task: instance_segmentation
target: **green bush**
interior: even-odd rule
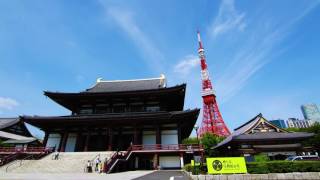
[[[265,154],[256,154],[258,155],[254,155],[255,162],[265,162],[270,160],[268,156]]]
[[[183,168],[185,171],[190,172],[193,170],[193,166],[190,164],[185,164]]]
[[[185,164],[183,168],[184,170],[188,172],[193,172],[191,173],[195,175],[200,174],[206,174],[207,170],[206,172],[206,167],[204,163],[202,167],[198,166],[195,166],[195,167],[190,164]]]
[[[270,161],[268,162],[255,162],[247,163],[247,167],[248,173],[254,174],[271,173],[280,173],[299,172],[319,172],[320,170],[320,161],[274,161]]]

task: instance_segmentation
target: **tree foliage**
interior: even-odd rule
[[[308,128],[305,128],[305,131],[310,133],[314,133],[315,134],[314,137],[311,138],[307,141],[304,143],[307,145],[313,146],[319,153],[320,149],[320,123],[317,122],[313,124],[314,125]]]
[[[199,139],[200,143],[203,145],[205,152],[205,154],[209,156],[213,156],[217,155],[218,152],[214,151],[212,148],[222,141],[223,139],[224,141],[224,137],[220,137],[210,133],[206,133],[200,138]],[[184,144],[198,144],[198,141],[196,137],[190,137],[185,139],[181,142]]]
[[[288,131],[299,132],[307,132],[316,134],[313,137],[308,140],[303,142],[304,145],[307,146],[313,146],[319,153],[320,149],[320,123],[316,122],[313,125],[307,128],[287,128]]]
[[[216,145],[224,139],[223,137],[220,137],[216,135],[209,133],[207,133],[203,135],[201,139],[201,141],[205,149],[210,149]]]
[[[198,144],[199,143],[196,137],[190,137],[182,140],[182,144]]]
[[[297,128],[291,127],[293,128],[286,128],[287,131],[292,132],[299,132],[303,131],[304,128],[300,129],[301,128]]]
[[[212,148],[225,139],[223,138],[225,137],[220,137],[210,133],[207,133],[203,135],[201,139],[201,142],[204,148],[205,152],[208,156],[214,156],[218,153],[216,152],[212,149]]]

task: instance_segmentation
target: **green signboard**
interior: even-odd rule
[[[208,173],[211,174],[230,174],[243,173],[247,173],[247,170],[245,161],[244,157],[227,157],[223,158],[206,158]]]

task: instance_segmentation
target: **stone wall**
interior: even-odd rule
[[[242,174],[222,175],[191,175],[188,173],[191,178],[191,179],[196,180],[257,180],[276,179],[299,179],[312,180],[316,180],[320,179],[320,172],[295,172],[293,173],[280,173],[260,174]]]

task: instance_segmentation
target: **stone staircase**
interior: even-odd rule
[[[103,151],[101,152],[61,152],[58,160],[52,160],[54,153],[50,154],[43,158],[38,160],[21,160],[23,161],[17,160],[12,162],[0,168],[0,172],[6,172],[7,167],[7,172],[12,173],[80,173],[84,172],[86,164],[88,160],[93,160],[100,153],[100,158],[103,163],[105,158],[109,158],[113,155],[114,151]]]

